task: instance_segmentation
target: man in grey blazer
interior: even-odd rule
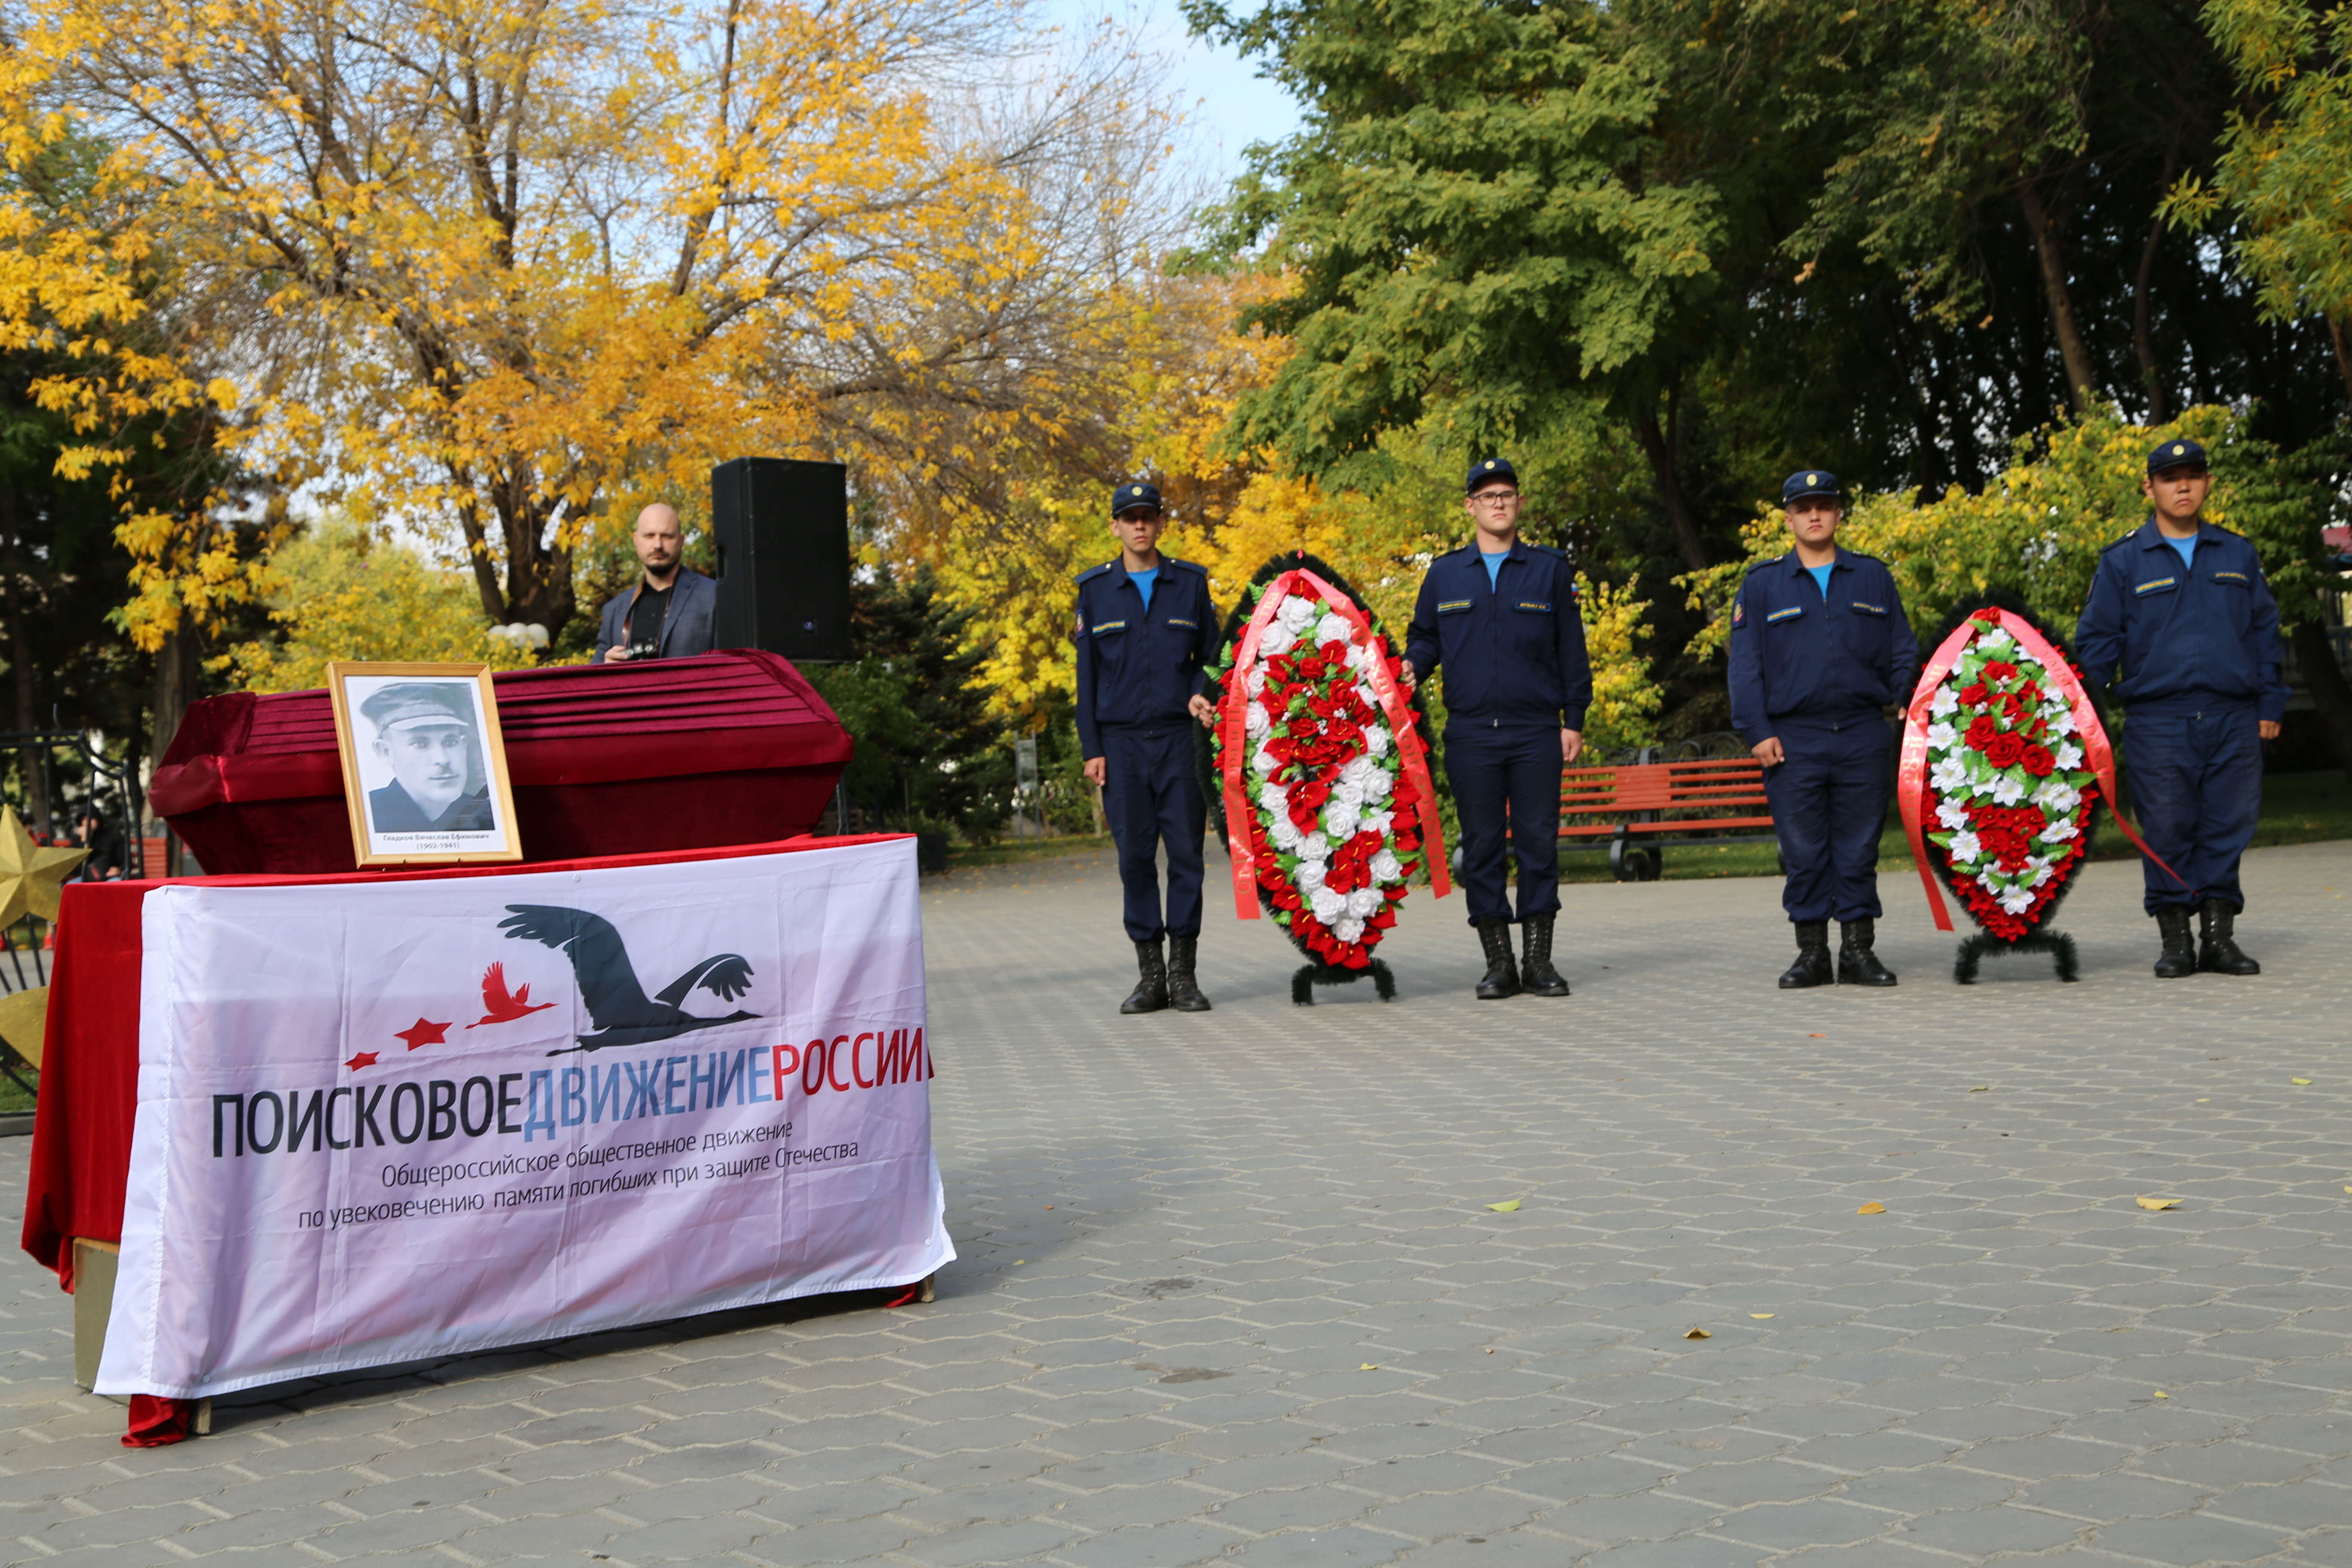
[[[636,521],[632,542],[644,569],[641,582],[604,606],[596,648],[596,661],[615,663],[659,658],[680,658],[713,651],[716,592],[714,580],[682,566],[682,530],[676,511],[664,503],[644,507]]]

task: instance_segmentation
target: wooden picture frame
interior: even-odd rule
[[[348,816],[358,866],[415,866],[518,861],[524,858],[492,681],[488,665],[334,661],[327,668]]]

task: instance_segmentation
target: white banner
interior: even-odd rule
[[[907,840],[656,866],[289,887],[163,886],[144,900],[139,1096],[118,1285],[97,1389],[193,1398],[267,1384],[825,1292],[915,1282],[953,1258],[930,1142],[923,963],[914,844]]]

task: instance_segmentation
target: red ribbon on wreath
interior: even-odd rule
[[[1297,567],[1268,583],[1236,646],[1219,721],[1223,733],[1223,791],[1237,919],[1261,919],[1255,851],[1248,824],[1254,819],[1242,776],[1246,755],[1246,709],[1251,698],[1244,680],[1265,628],[1281,600],[1302,584],[1349,624],[1351,643],[1370,649],[1367,679],[1389,724],[1404,775],[1417,792],[1416,813],[1434,897],[1446,897],[1451,891],[1436,797],[1412,710],[1390,672],[1367,614],[1314,572]]]
[[[1927,855],[1922,819],[1930,710],[1934,695],[1969,643],[1985,625],[1997,625],[2016,639],[2025,653],[2042,666],[2050,683],[2066,700],[2084,751],[2086,763],[2097,780],[2116,822],[2129,842],[2176,882],[2188,885],[2146,842],[2125,817],[2117,804],[2112,748],[2087,692],[2071,666],[2036,629],[2011,611],[1993,609],[1972,616],[1946,638],[1924,668],[1906,712],[1897,779],[1898,804],[1908,841],[1937,929],[1948,932],[1954,928]]]

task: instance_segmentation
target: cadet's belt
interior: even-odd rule
[[[2253,715],[2257,709],[2260,698],[2251,694],[2226,694],[2209,689],[2194,689],[2157,697],[2125,697],[2125,705],[2127,717],[2174,718],[2190,717],[2226,718]]]

